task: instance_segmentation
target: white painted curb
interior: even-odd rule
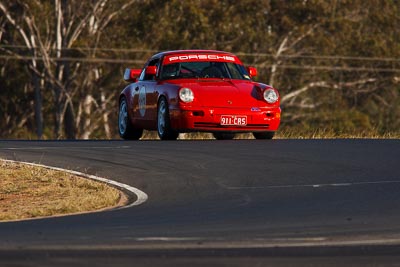
[[[65,172],[78,176],[89,179],[106,183],[113,186],[120,188],[121,190],[125,190],[132,193],[136,195],[137,197],[136,201],[133,202],[128,205],[120,207],[117,209],[122,209],[140,205],[147,201],[148,197],[148,195],[144,192],[134,187],[115,181],[97,176],[93,175],[86,174],[81,172],[71,170],[55,167],[32,163],[28,162],[16,161],[12,160],[0,159],[2,161],[12,163],[20,163],[32,166],[40,167],[53,170]]]

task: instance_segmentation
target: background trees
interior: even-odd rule
[[[162,50],[195,48],[216,49],[235,52],[246,64],[256,66],[259,70],[259,80],[271,83],[282,92],[283,119],[282,130],[311,130],[323,129],[339,133],[373,132],[377,133],[400,132],[400,6],[397,1],[290,1],[255,0],[237,1],[224,0],[156,1],[93,0],[89,1],[63,0],[42,1],[34,0],[0,0],[0,138],[117,138],[116,123],[116,97],[124,85],[121,78],[124,67],[141,67],[149,55]]]

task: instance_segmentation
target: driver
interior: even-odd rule
[[[175,77],[178,76],[179,68],[179,63],[173,63],[175,64],[171,64],[165,65],[163,67],[163,72],[162,77],[165,78]]]

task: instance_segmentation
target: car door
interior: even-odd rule
[[[157,122],[157,102],[158,98],[157,94],[155,90],[156,84],[156,75],[146,73],[146,69],[151,66],[155,66],[157,69],[158,65],[159,59],[153,59],[144,68],[134,89],[135,93],[134,100],[134,109],[135,117],[142,127],[150,130],[155,129]]]

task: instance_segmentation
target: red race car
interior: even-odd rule
[[[252,77],[257,76],[257,70],[253,67],[245,68],[236,55],[226,52],[210,50],[181,50],[158,53],[149,59],[142,70],[138,69],[125,69],[124,80],[131,83],[121,92],[119,99],[119,114],[118,123],[120,136],[125,139],[138,139],[142,136],[143,130],[157,130],[161,140],[175,140],[181,132],[211,132],[216,139],[232,139],[236,133],[252,132],[256,139],[272,139],[279,126],[281,113],[279,92],[269,85],[252,81]]]

